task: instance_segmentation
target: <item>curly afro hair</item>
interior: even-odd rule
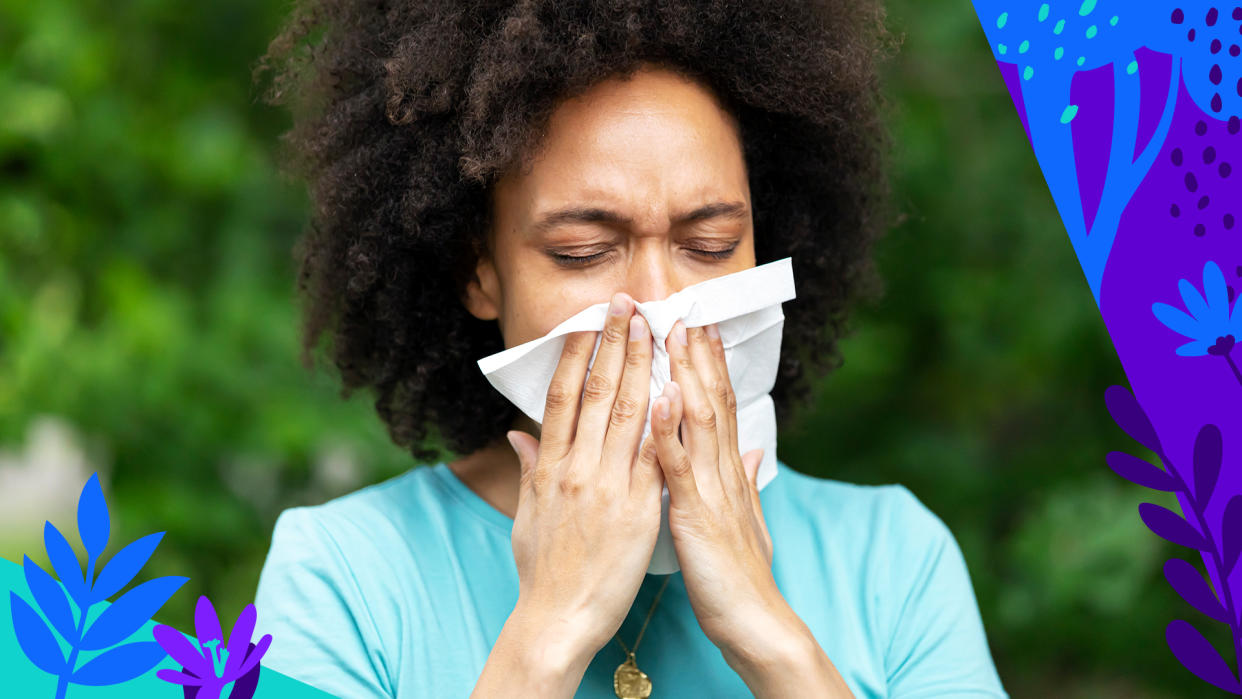
[[[872,243],[887,229],[887,150],[877,66],[891,46],[879,0],[518,0],[298,0],[290,18],[255,67],[255,79],[269,78],[262,99],[291,109],[294,126],[282,136],[286,166],[308,182],[314,212],[295,253],[301,266],[296,288],[304,296],[303,362],[313,367],[312,353],[325,333],[347,397],[360,387],[374,387],[377,409],[393,440],[422,461],[438,458],[443,448],[466,455],[502,436],[519,413],[485,381],[474,360],[504,349],[497,323],[473,318],[460,300],[485,244],[490,218],[490,186],[509,168],[528,161],[555,106],[606,78],[628,76],[647,63],[693,78],[716,94],[740,126],[752,197],[757,263],[792,256],[798,287],[798,300],[786,306],[782,358],[773,396],[780,419],[809,395],[812,379],[843,364],[837,345],[854,301],[883,291],[871,259]]]

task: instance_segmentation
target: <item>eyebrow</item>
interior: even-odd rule
[[[532,231],[537,234],[545,233],[551,229],[563,225],[574,223],[590,223],[631,224],[632,220],[614,211],[598,207],[580,206],[569,206],[544,214],[532,227]],[[719,201],[702,206],[674,218],[672,224],[677,225],[716,217],[735,218],[746,217],[748,207],[742,202],[731,202]]]

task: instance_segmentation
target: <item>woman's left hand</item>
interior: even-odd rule
[[[790,613],[771,572],[773,545],[763,517],[756,480],[762,449],[739,454],[737,431],[736,402],[726,364],[723,345],[715,326],[687,328],[678,320],[666,342],[673,377],[664,395],[653,405],[652,429],[658,456],[670,494],[669,525],[692,607],[705,634],[722,650],[754,639],[757,632],[771,633],[773,615],[786,616]],[[678,441],[678,426],[685,445]]]
[[[756,478],[763,450],[739,454],[736,400],[728,372],[723,345],[715,326],[688,329],[678,320],[666,342],[672,375],[663,395],[653,403],[652,432],[657,455],[670,494],[669,525],[691,606],[704,632],[757,697],[852,697],[850,690],[809,629],[785,601],[772,575],[773,543],[763,516]]]

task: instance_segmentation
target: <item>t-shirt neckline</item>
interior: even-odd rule
[[[432,467],[432,471],[452,494],[472,511],[488,522],[502,529],[507,533],[511,533],[515,521],[486,501],[461,480],[448,466],[444,461]]]

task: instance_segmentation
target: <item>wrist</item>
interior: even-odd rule
[[[760,674],[806,666],[814,656],[813,650],[819,647],[807,626],[791,612],[790,618],[774,615],[756,621],[745,632],[717,645],[728,664],[744,678]]]
[[[599,648],[587,621],[527,605],[520,600],[507,620],[502,633],[508,632],[513,639],[524,647],[527,660],[545,672],[560,673],[571,673],[577,671],[582,674]]]

